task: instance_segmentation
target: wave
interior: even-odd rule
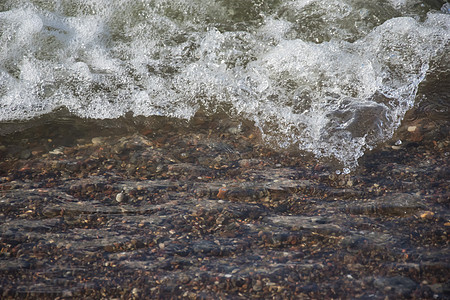
[[[212,114],[224,109],[230,116],[252,120],[261,130],[266,141],[285,147],[295,145],[320,157],[333,157],[352,169],[364,152],[391,137],[408,110],[414,106],[419,85],[433,69],[433,61],[448,51],[450,32],[450,16],[446,10],[421,1],[380,1],[376,3],[353,0],[240,1],[234,0],[156,1],[93,1],[87,0],[38,2],[40,1],[8,1],[0,8],[0,121],[27,120],[65,107],[74,115],[86,118],[105,119],[117,118],[130,112],[136,115],[151,116],[155,115],[189,119],[200,109]]]

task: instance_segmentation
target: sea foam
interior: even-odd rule
[[[359,157],[382,141],[390,138],[408,110],[414,105],[418,87],[431,69],[432,61],[448,52],[450,33],[450,16],[439,9],[413,2],[397,1],[380,4],[356,0],[253,1],[170,1],[90,1],[86,0],[37,2],[21,0],[5,2],[0,13],[0,121],[25,120],[65,107],[76,116],[102,119],[119,117],[129,112],[146,116],[156,115],[189,119],[200,109],[210,114],[224,109],[230,116],[252,120],[261,130],[265,140],[283,147],[295,145],[320,157],[334,157],[347,167],[355,167]]]

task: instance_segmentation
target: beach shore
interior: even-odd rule
[[[349,174],[337,174],[339,166],[330,161],[324,162],[292,149],[274,149],[262,141],[259,131],[252,124],[219,116],[209,117],[199,114],[189,122],[158,118],[125,118],[98,126],[91,120],[50,121],[4,135],[0,139],[0,292],[1,299],[32,298],[154,299],[187,298],[191,299],[304,298],[418,298],[443,299],[450,296],[448,237],[450,218],[448,186],[449,146],[446,124],[430,122],[422,116],[412,113],[393,138],[364,156],[358,168]],[[115,127],[114,122],[123,122],[120,128]]]

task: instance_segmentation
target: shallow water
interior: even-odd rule
[[[409,114],[394,138],[364,156],[358,169],[349,174],[336,175],[336,166],[292,150],[274,150],[264,142],[259,130],[253,123],[230,119],[225,113],[212,116],[198,114],[189,122],[161,117],[136,118],[130,117],[107,122],[72,118],[65,112],[24,124],[21,131],[2,136],[0,143],[0,292],[4,298],[106,297],[143,298],[152,299],[218,297],[234,299],[280,297],[333,298],[346,297],[384,299],[388,297],[444,299],[449,296],[448,233],[450,214],[448,203],[448,174],[449,156],[448,123],[427,119],[428,107],[420,106]]]

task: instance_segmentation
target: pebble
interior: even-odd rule
[[[229,133],[234,134],[235,134],[235,135],[240,133],[241,131],[242,130],[238,127],[230,127],[228,130]]]
[[[257,292],[262,290],[262,284],[261,280],[256,280],[256,281],[252,288],[253,288],[253,290]]]
[[[103,143],[104,142],[104,138],[100,137],[95,137],[91,139],[92,144],[94,145],[98,145]]]
[[[215,132],[207,122],[194,134],[182,126],[175,129],[157,129],[173,126],[167,119],[151,122],[152,129],[146,137],[140,134],[78,139],[79,146],[64,146],[64,157],[37,152],[25,161],[0,156],[0,232],[0,280],[3,284],[2,299],[15,299],[26,288],[31,299],[38,289],[42,298],[136,298],[165,299],[187,297],[194,299],[226,298],[233,299],[293,299],[298,298],[317,299],[374,297],[379,298],[433,298],[444,298],[447,288],[446,270],[447,229],[450,224],[446,199],[447,184],[445,169],[448,159],[437,144],[404,145],[405,151],[393,151],[385,145],[368,153],[361,161],[357,172],[336,175],[333,167],[325,161],[317,168],[317,162],[302,155],[266,148],[255,140],[248,140],[250,132],[258,132],[254,127],[232,134],[223,126],[225,132]],[[59,148],[56,136],[51,146],[43,149]]]
[[[23,150],[20,154],[20,158],[25,160],[26,159],[30,158],[32,154],[32,152],[30,150],[26,149],[27,150]]]
[[[423,213],[419,216],[423,219],[429,219],[427,220],[433,219],[434,215],[435,215],[434,212],[431,211],[427,211]]]
[[[62,147],[58,147],[51,151],[49,151],[49,154],[58,155],[64,154],[63,149]]]
[[[138,297],[140,296],[140,290],[137,288],[133,288],[131,293],[132,293],[133,296]]]
[[[120,203],[126,200],[126,195],[122,192],[121,192],[117,194],[116,197],[116,201]]]

